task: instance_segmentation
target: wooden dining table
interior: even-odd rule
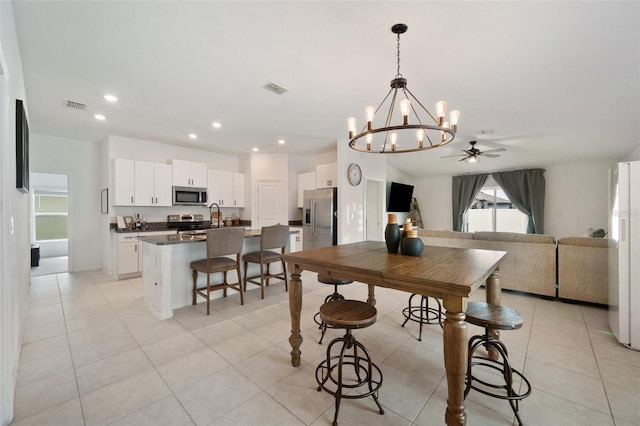
[[[331,277],[347,279],[368,284],[368,303],[375,306],[375,286],[384,287],[421,295],[440,298],[446,311],[443,330],[444,362],[448,386],[448,395],[445,421],[447,425],[465,425],[464,393],[468,348],[468,335],[465,317],[468,297],[482,285],[486,283],[486,299],[488,303],[501,304],[498,267],[507,253],[502,251],[425,246],[422,256],[410,256],[388,253],[384,242],[366,241],[283,254],[283,259],[287,262],[290,275],[289,303],[291,318],[291,361],[293,366],[300,366],[302,337],[300,333],[300,319],[302,307],[302,290],[301,271],[306,270],[322,273]],[[499,338],[497,330],[493,336]],[[490,354],[494,359],[496,354]]]

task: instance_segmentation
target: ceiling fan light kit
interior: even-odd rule
[[[365,116],[366,124],[358,134],[356,120],[353,116],[347,120],[349,136],[349,146],[356,151],[371,153],[392,153],[413,152],[436,148],[445,145],[454,140],[460,116],[459,110],[450,111],[449,121],[445,120],[447,105],[445,101],[439,101],[435,108],[435,115],[428,111],[424,106],[411,92],[407,86],[407,81],[400,72],[400,35],[406,32],[408,28],[406,24],[396,24],[390,30],[397,35],[397,73],[390,83],[391,88],[377,108],[371,106],[365,107]],[[385,118],[383,127],[374,128],[373,123],[377,113],[385,111]],[[396,124],[392,124],[393,115],[396,110],[396,101],[400,110],[401,121]],[[381,150],[373,149],[372,146],[379,146]]]

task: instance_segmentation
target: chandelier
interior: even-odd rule
[[[368,106],[365,110],[366,125],[357,134],[356,121],[355,117],[350,117],[347,122],[349,134],[349,145],[352,149],[362,152],[382,154],[421,151],[442,146],[452,141],[455,137],[460,114],[457,110],[451,111],[449,121],[445,121],[446,107],[446,101],[437,102],[435,108],[435,116],[427,110],[424,106],[411,92],[407,86],[407,81],[400,72],[400,35],[406,32],[408,28],[406,24],[396,24],[390,30],[397,35],[397,74],[390,84],[391,88],[378,107]],[[384,126],[376,128],[372,126],[377,113],[385,111]],[[398,124],[392,124],[396,101],[398,103],[401,117]]]

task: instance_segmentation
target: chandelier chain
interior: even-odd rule
[[[397,34],[397,71],[396,78],[401,78],[402,76],[402,74],[400,72],[400,34]]]

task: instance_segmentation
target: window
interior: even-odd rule
[[[35,241],[64,240],[68,239],[67,238],[68,194],[48,193],[38,191],[34,193],[33,212],[35,219]]]
[[[493,186],[489,187],[483,187],[474,200],[472,205],[465,215],[465,228],[466,232],[485,231],[513,232],[522,233],[526,233],[527,227],[527,216],[515,208],[506,195],[499,186]]]

